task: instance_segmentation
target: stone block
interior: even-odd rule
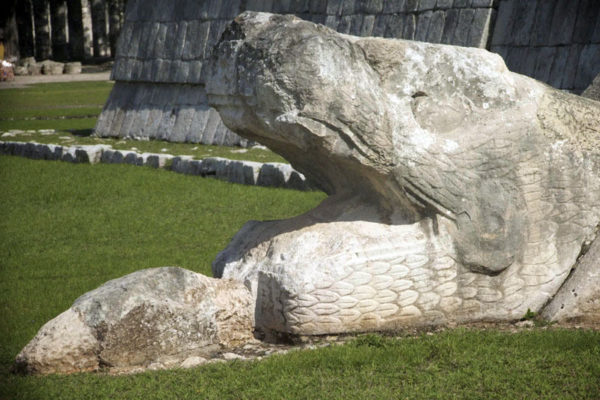
[[[471,7],[476,8],[484,8],[493,7],[494,3],[494,0],[471,0]]]
[[[230,20],[234,18],[242,12],[242,0],[224,0],[219,13],[219,18],[223,19]]]
[[[494,46],[501,45],[505,45],[509,43],[513,30],[514,25],[513,24],[516,18],[515,13],[520,0],[506,0],[499,3],[498,12],[495,23],[495,27],[493,32],[491,44]]]
[[[201,143],[206,144],[215,144],[217,139],[218,139],[215,135],[218,127],[221,122],[220,116],[218,114],[213,108],[208,108],[207,113],[207,118],[205,127],[202,132],[202,136]]]
[[[597,24],[600,25],[600,3],[596,0],[580,0],[580,3],[578,13],[578,18],[574,30],[572,40],[574,43],[585,44],[591,43],[595,28]]]
[[[514,72],[521,73],[525,68],[527,56],[529,52],[529,48],[521,47],[507,47],[508,52],[505,61],[508,69]]]
[[[574,89],[579,93],[586,89],[590,85],[591,85],[594,79],[600,72],[600,44],[589,44],[584,46],[583,47],[579,59],[576,77],[574,85]]]
[[[375,20],[374,25],[372,32],[372,36],[379,37],[384,37],[386,31],[388,19],[393,17],[389,15],[384,15],[382,14],[380,15],[375,16]]]
[[[430,24],[433,13],[432,11],[426,11],[419,14],[417,18],[416,30],[414,40],[421,41],[427,41],[427,36],[430,28]]]
[[[565,67],[563,79],[561,86],[562,89],[571,90],[575,89],[575,82],[579,64],[579,60],[580,56],[583,46],[575,44],[576,45],[569,46],[569,53]]]
[[[467,8],[471,7],[471,0],[454,0],[453,5],[454,8]]]
[[[475,13],[473,9],[465,9],[460,10],[458,22],[456,29],[455,28],[452,44],[460,46],[468,46],[469,34]]]
[[[361,30],[361,28],[363,24],[363,17],[360,13],[355,15],[351,16],[350,29],[350,34],[356,36],[360,36]]]
[[[442,35],[442,43],[447,44],[453,44],[454,36],[455,31],[456,31],[459,19],[459,10],[453,9],[449,9],[446,13],[445,23],[444,28]]]
[[[296,171],[291,171],[290,175],[286,182],[286,188],[298,190],[309,190],[309,186],[304,175]]]
[[[558,48],[553,46],[549,47],[543,47],[539,48],[539,53],[538,55],[534,73],[531,76],[535,79],[539,80],[546,83],[549,83],[551,74],[552,67],[555,61]]]
[[[296,14],[303,13],[308,13],[310,10],[310,0],[291,0],[290,7],[291,12]]]
[[[80,74],[82,71],[82,66],[81,62],[69,62],[64,64],[64,73],[67,74]]]
[[[321,0],[310,0],[309,7],[309,12],[313,14],[326,14],[327,8],[327,1]]]
[[[185,141],[187,133],[191,127],[193,116],[195,110],[192,106],[181,105],[177,111],[176,120],[170,135],[170,139],[177,142],[181,142]]]
[[[291,8],[290,5],[290,1],[292,0],[278,0],[273,3],[273,13],[284,14],[290,13]]]
[[[172,171],[177,173],[188,174],[190,173],[190,165],[191,157],[187,156],[177,156],[172,159],[171,170]]]
[[[540,50],[542,48],[524,48],[526,49],[524,58],[520,64],[519,70],[516,70],[516,72],[532,77],[534,75],[538,61]]]
[[[569,47],[561,46],[556,48],[556,53],[551,67],[550,76],[547,83],[556,88],[561,88],[562,82],[564,78],[565,70],[570,50]]]
[[[352,15],[358,10],[358,3],[357,5],[358,0],[341,0],[340,13],[341,16]]]
[[[480,8],[474,10],[474,15],[468,38],[467,45],[473,47],[486,48],[488,43],[489,36],[493,18],[493,8]]]
[[[548,45],[550,42],[550,36],[552,29],[552,23],[556,1],[538,1],[532,31],[530,44],[536,46]]]
[[[419,12],[424,11],[432,10],[436,8],[437,0],[419,0],[418,10]]]
[[[348,15],[346,15],[341,17],[340,22],[338,26],[337,31],[344,34],[349,34],[351,27],[352,16]]]
[[[257,180],[256,184],[259,186],[276,187],[284,187],[291,171],[286,170],[281,166],[286,164],[276,163],[264,163],[261,168]],[[288,172],[288,176],[286,178],[285,173]]]
[[[201,83],[202,81],[201,75],[202,73],[203,62],[199,60],[194,60],[196,61],[190,61],[188,62],[189,68],[188,78],[186,82],[188,83],[197,84]]]
[[[512,31],[507,39],[509,44],[521,46],[528,45],[531,41],[532,33],[536,15],[536,5],[537,1],[530,1],[526,2],[519,2],[515,7],[513,14]]]
[[[174,0],[166,2],[162,1],[154,3],[152,7],[147,8],[152,8],[151,12],[152,12],[150,20],[157,22],[163,22],[172,21],[175,16],[175,8],[181,4],[181,0]]]
[[[405,16],[404,21],[404,27],[403,31],[402,38],[409,40],[414,40],[414,37],[416,29],[416,16],[413,14],[409,14]]]
[[[591,38],[591,43],[600,43],[600,18],[598,18],[595,25],[594,32]]]
[[[360,31],[360,36],[365,37],[373,36],[372,35],[373,29],[375,21],[375,16],[373,15],[368,15],[363,18],[363,22]]]
[[[190,21],[185,25],[185,29],[178,30],[177,35],[173,39],[177,41],[183,38],[183,45],[181,53],[181,59],[186,61],[194,59],[198,56],[197,52],[198,44],[198,40],[185,40],[185,38],[197,38],[199,35],[200,21]],[[174,50],[171,54],[174,56]],[[174,58],[173,56],[168,58]],[[174,41],[171,45],[173,46]]]
[[[452,8],[453,4],[453,0],[437,0],[437,2],[436,7],[440,9],[448,9]]]
[[[405,0],[404,11],[405,12],[409,13],[413,13],[418,11],[419,1],[417,0]]]
[[[329,16],[341,16],[342,12],[342,6],[344,2],[344,0],[327,0],[326,9],[325,13]]]
[[[358,12],[365,14],[380,14],[383,10],[384,0],[358,0]]]
[[[556,0],[552,22],[552,29],[550,35],[550,41],[546,44],[551,45],[561,45],[570,44],[573,37],[573,33],[577,17],[577,12],[579,0]]]
[[[445,22],[446,14],[443,10],[437,10],[432,14],[427,35],[426,41],[432,43],[441,43],[443,31],[444,31],[444,26]]]
[[[255,11],[272,12],[273,8],[273,1],[275,0],[247,0],[246,6],[246,10]]]
[[[405,28],[407,23],[406,21],[409,16],[400,14],[402,15],[391,15],[387,16],[384,37],[389,38],[405,38],[404,33]]]
[[[407,0],[387,0],[389,1],[384,1],[383,12],[385,14],[391,14],[404,12],[405,8],[405,1]]]
[[[325,24],[324,25],[334,30],[337,30],[340,22],[340,18],[338,16],[334,15],[328,15],[325,20]]]

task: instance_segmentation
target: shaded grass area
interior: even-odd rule
[[[206,365],[195,369],[152,372],[127,376],[108,376],[101,374],[78,374],[66,376],[24,377],[9,374],[8,369],[16,354],[45,322],[64,310],[80,295],[111,279],[142,268],[170,265],[178,265],[210,275],[210,262],[246,220],[281,218],[298,214],[313,207],[325,197],[322,193],[243,186],[156,170],[118,165],[80,165],[0,156],[0,163],[0,304],[0,399],[389,399],[600,399],[600,332],[535,329],[514,334],[494,331],[451,330],[433,335],[393,338],[371,335],[360,337],[350,344],[271,357],[261,361]]]
[[[217,146],[210,146],[188,143],[175,143],[158,140],[141,141],[128,139],[92,137],[93,129],[111,90],[113,82],[68,82],[59,83],[36,84],[26,88],[0,90],[0,132],[15,130],[26,131],[19,134],[0,137],[0,140],[13,141],[32,141],[70,146],[75,145],[105,144],[121,150],[135,150],[141,152],[164,153],[176,155],[190,155],[197,159],[209,157],[221,157],[238,160],[246,160],[262,162],[286,162],[283,158],[269,150],[260,148],[242,149],[237,147]],[[27,131],[53,129],[57,132],[51,135],[44,135],[39,132],[27,132]]]

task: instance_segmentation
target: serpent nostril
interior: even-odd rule
[[[426,93],[421,91],[418,91],[416,92],[412,95],[412,98],[424,97],[428,95]]]

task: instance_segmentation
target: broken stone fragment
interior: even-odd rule
[[[41,374],[92,371],[104,368],[127,370],[153,365],[176,366],[183,363],[183,367],[199,364],[203,358],[216,351],[240,345],[252,339],[254,302],[249,292],[243,285],[231,280],[214,279],[184,269],[173,267],[164,267],[138,271],[118,279],[112,280],[76,300],[72,307],[44,325],[37,334],[16,357],[15,369],[23,372]]]
[[[297,171],[330,195],[328,199],[309,213],[288,220],[248,223],[213,263],[214,275],[243,281],[257,299],[256,327],[301,335],[376,330],[394,330],[405,327],[490,320],[518,320],[529,310],[540,313],[569,279],[577,278],[578,258],[595,239],[600,218],[600,103],[559,91],[532,79],[509,71],[500,56],[484,50],[390,39],[352,37],[292,16],[246,12],[237,17],[224,32],[207,66],[206,89],[210,105],[218,111],[227,127],[242,136],[265,145],[288,160]],[[590,280],[578,279],[578,291],[597,299],[600,288]],[[598,259],[589,268],[598,271]]]

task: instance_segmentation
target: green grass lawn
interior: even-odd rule
[[[144,268],[176,265],[209,275],[211,261],[246,221],[282,218],[297,215],[315,206],[326,197],[321,193],[247,186],[128,165],[84,165],[0,156],[0,400],[87,399],[522,399],[600,399],[600,332],[538,328],[517,333],[458,329],[415,337],[367,335],[345,345],[278,355],[259,361],[204,365],[195,369],[151,372],[125,376],[108,376],[101,373],[38,377],[21,377],[8,372],[15,356],[44,323],[69,307],[77,297],[111,279]],[[98,112],[111,87],[110,83],[77,83],[37,85],[26,89],[0,90],[0,129],[55,129],[61,132],[46,137],[38,132],[20,136],[19,140],[35,140],[69,145],[97,141],[88,135],[96,119],[86,117],[91,110]],[[196,145],[112,140],[115,147],[157,152],[168,147],[171,154],[190,154]],[[252,159],[254,153],[248,152],[241,158]],[[142,145],[155,146],[152,150],[143,149]],[[215,147],[212,152],[226,151]],[[43,116],[43,120],[28,119]]]
[[[25,131],[17,135],[0,137],[0,140],[11,141],[31,141],[69,146],[75,145],[106,144],[116,149],[143,152],[164,153],[176,155],[190,155],[197,159],[209,157],[221,157],[238,160],[246,160],[262,162],[286,162],[283,158],[267,149],[258,148],[242,149],[238,147],[213,146],[185,143],[174,143],[158,140],[141,141],[137,140],[125,140],[117,138],[99,138],[91,136],[98,117],[113,85],[111,82],[70,82],[64,83],[35,84],[21,89],[0,89],[0,135],[11,130]],[[54,129],[56,133],[49,135],[43,135],[37,130]]]
[[[108,280],[142,268],[177,265],[210,275],[210,262],[246,220],[282,218],[298,214],[313,207],[325,197],[322,193],[243,186],[156,170],[119,165],[85,165],[32,160],[0,156],[0,251],[3,256],[0,260],[0,399],[271,399],[388,399],[600,399],[600,333],[580,330],[536,329],[515,334],[492,331],[455,330],[412,338],[387,338],[371,335],[343,346],[291,353],[258,361],[208,365],[190,370],[163,371],[116,377],[99,374],[78,374],[66,376],[24,377],[9,374],[9,368],[15,356],[45,322],[64,310],[79,296]]]

